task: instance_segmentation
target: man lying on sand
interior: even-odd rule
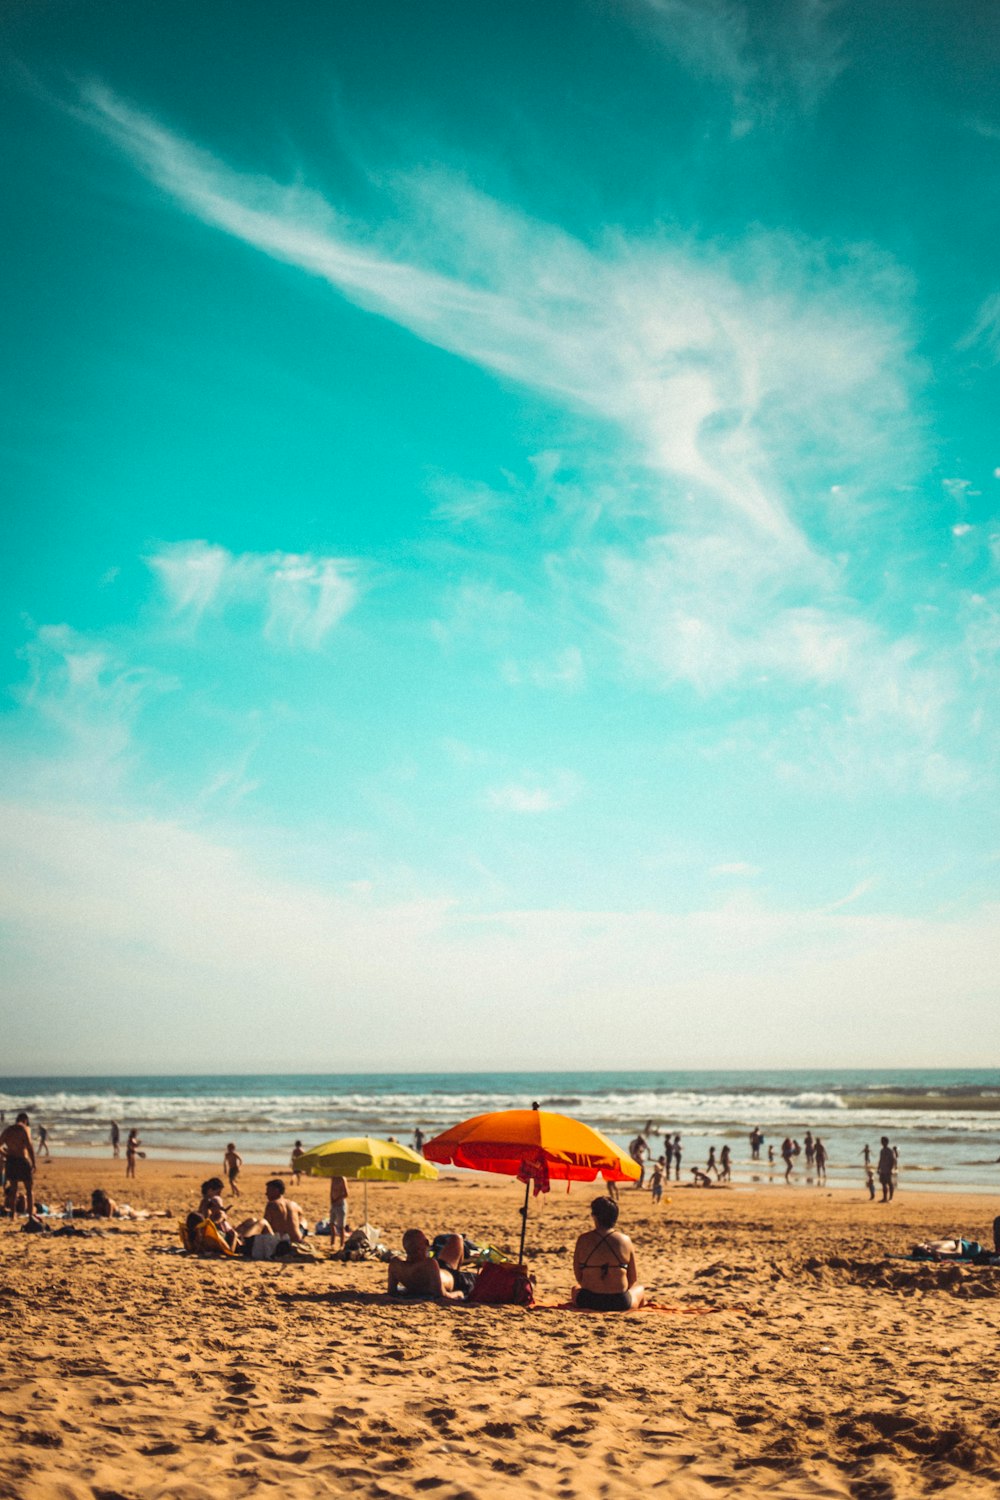
[[[461,1236],[454,1234],[449,1236],[435,1258],[431,1258],[429,1241],[421,1230],[412,1227],[403,1234],[404,1259],[393,1256],[388,1269],[388,1290],[391,1295],[406,1295],[463,1302],[470,1295],[475,1280],[474,1276],[461,1270],[464,1253],[464,1244]]]
[[[634,1249],[628,1236],[615,1229],[619,1212],[618,1204],[606,1197],[599,1197],[590,1204],[595,1227],[579,1236],[574,1253],[574,1272],[578,1285],[574,1286],[570,1299],[579,1308],[604,1311],[624,1311],[641,1305],[645,1299],[645,1288],[638,1283]]]

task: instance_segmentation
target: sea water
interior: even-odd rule
[[[418,1125],[427,1137],[472,1114],[533,1104],[584,1120],[623,1146],[651,1121],[653,1157],[663,1150],[663,1131],[682,1134],[682,1180],[690,1180],[690,1167],[705,1164],[709,1146],[731,1145],[734,1182],[768,1181],[767,1146],[775,1147],[774,1182],[782,1181],[781,1142],[787,1136],[802,1142],[807,1129],[822,1138],[829,1152],[829,1184],[863,1183],[862,1149],[867,1142],[876,1161],[883,1133],[900,1149],[900,1186],[1000,1190],[1000,1073],[994,1070],[613,1071],[595,1072],[141,1076],[137,1077],[30,1077],[0,1079],[0,1107],[9,1123],[16,1111],[27,1108],[34,1125],[46,1125],[54,1153],[110,1156],[109,1122],[118,1122],[124,1143],[128,1129],[136,1126],[149,1156],[221,1161],[226,1144],[233,1140],[246,1161],[284,1167],[296,1138],[308,1147],[339,1136],[369,1134],[409,1141]],[[766,1138],[761,1163],[751,1163],[748,1135],[758,1125]],[[806,1182],[805,1153],[797,1157],[795,1181]]]

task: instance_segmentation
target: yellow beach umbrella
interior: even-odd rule
[[[365,1183],[365,1220],[368,1218],[367,1195],[367,1181],[405,1182],[418,1179],[433,1180],[439,1176],[436,1167],[416,1152],[398,1142],[368,1137],[337,1139],[309,1149],[296,1158],[295,1171],[327,1178],[338,1176]]]

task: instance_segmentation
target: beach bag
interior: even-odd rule
[[[510,1304],[530,1306],[534,1303],[534,1283],[525,1265],[512,1263],[497,1264],[489,1263],[482,1266],[477,1275],[470,1299],[473,1303],[490,1304]]]

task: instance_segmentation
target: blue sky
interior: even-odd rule
[[[4,329],[0,883],[6,1067],[23,1071],[192,1069],[981,1064],[997,1047],[1000,266],[1000,11],[987,4],[622,0],[618,3],[145,4],[12,0],[0,22],[5,226],[0,321]]]

